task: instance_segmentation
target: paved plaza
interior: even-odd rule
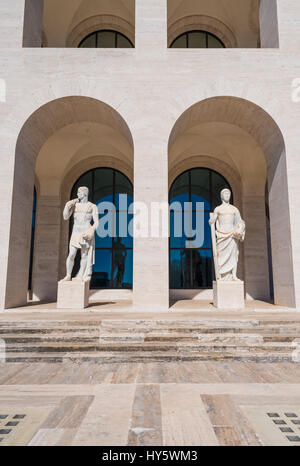
[[[141,363],[105,364],[94,363],[34,364],[13,363],[0,365],[0,419],[1,445],[47,445],[146,446],[257,445],[300,445],[300,364],[284,363],[244,363],[233,361],[227,362]]]
[[[195,311],[189,302],[176,303],[172,313],[130,313],[129,303],[117,304],[93,303],[89,309],[79,312],[57,311],[49,304],[30,306],[26,309],[3,312],[0,322],[0,335],[6,343],[7,362],[0,364],[0,445],[48,445],[145,446],[258,445],[300,445],[300,363],[292,360],[293,341],[300,335],[300,314],[259,303],[248,304],[244,312],[214,311],[209,307]]]

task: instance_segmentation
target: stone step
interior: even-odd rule
[[[15,334],[11,333],[0,335],[6,344],[33,343],[50,343],[54,342],[61,343],[74,343],[78,344],[87,343],[101,344],[112,343],[128,343],[159,342],[161,343],[174,342],[172,343],[181,342],[193,343],[198,342],[212,342],[228,344],[237,344],[241,343],[248,344],[257,344],[273,342],[291,343],[296,340],[300,340],[300,333],[295,335],[289,334],[285,335],[273,334],[268,335],[244,333],[195,333],[191,334],[177,333],[163,333],[159,334],[155,333],[139,334],[135,333],[107,334],[102,334],[99,330],[90,335],[86,333],[79,333],[79,332],[63,334],[59,333],[43,334],[19,333]]]
[[[211,353],[198,353],[195,355],[184,355],[173,352],[166,353],[162,352],[156,352],[146,353],[142,352],[128,353],[119,352],[75,353],[29,353],[25,354],[13,353],[7,353],[6,358],[6,363],[54,363],[71,362],[78,363],[82,362],[107,363],[137,363],[187,361],[221,361],[232,360],[248,362],[285,362],[283,361],[293,362],[292,358],[290,353],[265,352],[261,353],[240,353],[236,352],[223,354],[210,352]]]
[[[76,328],[80,327],[85,328],[98,327],[102,324],[102,320],[78,320],[80,321],[72,320],[43,320],[37,320],[15,321],[8,321],[0,320],[0,327],[11,328],[16,329],[21,327],[26,328],[40,329],[41,328],[65,328],[63,329],[72,328]]]
[[[259,343],[263,343],[263,338],[261,335],[249,334],[228,333],[222,334],[207,334],[195,333],[191,334],[177,333],[164,333],[158,334],[154,333],[140,334],[106,334],[100,333],[100,343],[128,343],[132,342],[140,343],[144,342],[149,343],[153,342],[162,343],[171,342],[169,343],[184,342],[190,343],[203,342],[211,342],[234,343],[236,344],[241,343],[250,344]]]
[[[54,342],[77,343],[99,343],[99,331],[93,335],[75,333],[75,334],[70,333],[66,334],[41,334],[1,334],[1,338],[6,344],[17,343],[41,343],[45,342],[49,343]]]
[[[49,326],[45,327],[18,327],[19,328],[0,326],[0,337],[4,339],[4,335],[48,335],[55,334],[80,336],[85,334],[89,336],[99,335],[99,331],[102,336],[119,335],[136,334],[140,335],[157,334],[183,335],[212,334],[232,334],[236,333],[243,334],[253,334],[296,335],[300,335],[300,325],[270,326],[250,327],[252,328],[242,327],[204,327],[199,323],[197,327],[178,327],[174,325],[159,327],[155,325],[146,327],[133,327],[120,328],[116,327],[112,328],[108,328],[104,325],[100,325],[93,327],[53,327]]]
[[[78,344],[62,342],[40,342],[39,344],[25,343],[12,343],[6,345],[6,351],[11,353],[16,352],[20,353],[43,352],[47,353],[54,352],[111,352],[115,351],[120,352],[133,352],[138,351],[147,353],[148,352],[159,351],[164,352],[177,351],[186,353],[209,352],[229,352],[233,351],[254,352],[262,352],[266,351],[277,352],[292,352],[295,348],[292,344],[279,342],[277,343],[267,343],[255,344],[239,343],[205,342],[169,342],[165,343],[155,342],[130,343],[126,342],[118,343],[108,343],[104,344],[98,343],[78,343]]]
[[[129,333],[103,334],[101,331],[100,336],[100,343],[135,342],[143,342],[141,341],[150,342],[178,342],[182,341],[191,342],[206,342],[213,341],[226,343],[231,342],[264,343],[262,342],[292,342],[296,339],[300,339],[300,331],[296,334],[272,334],[250,333],[236,333],[238,332],[230,333],[205,333],[195,332],[190,334],[178,333],[158,333],[136,334]]]
[[[1,335],[6,335],[10,334],[15,335],[21,334],[23,335],[27,334],[32,335],[38,334],[45,335],[55,333],[64,335],[73,334],[77,334],[81,335],[85,334],[89,335],[94,334],[99,334],[100,326],[90,327],[80,327],[76,328],[70,327],[71,328],[61,327],[54,327],[48,326],[44,328],[42,325],[39,327],[20,327],[16,328],[10,327],[4,327],[0,325],[0,338],[5,338]]]
[[[282,331],[282,329],[289,329],[293,331],[300,329],[300,320],[291,319],[281,320],[261,320],[229,319],[223,320],[217,319],[201,319],[196,321],[171,319],[165,320],[140,320],[136,319],[120,320],[54,321],[34,321],[0,322],[0,333],[19,332],[53,332],[51,331],[71,332],[77,330],[84,332],[92,331],[99,328],[103,329],[108,333],[112,331],[124,332],[129,331],[136,331],[140,333],[144,333],[155,330],[186,331],[192,332],[196,330],[206,331],[223,332],[227,331],[232,332],[236,331],[243,332],[250,328],[255,331],[259,329],[269,329],[273,331]]]

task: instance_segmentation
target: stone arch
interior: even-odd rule
[[[190,15],[192,16],[187,16],[176,21],[168,27],[168,46],[170,47],[173,41],[182,34],[189,31],[194,30],[202,30],[213,34],[219,38],[224,44],[226,48],[232,48],[237,47],[237,41],[235,36],[231,29],[223,22],[213,17],[208,16],[204,15]]]
[[[112,15],[97,15],[92,17],[91,17],[84,20],[75,26],[69,33],[66,40],[66,47],[70,47],[73,48],[78,46],[82,40],[90,34],[98,30],[113,30],[121,33],[127,37],[134,45],[135,41],[135,33],[134,26],[130,23],[122,18]]]
[[[222,174],[222,162],[228,162],[232,169],[239,173],[242,186],[242,210],[247,222],[248,236],[244,249],[245,263],[245,279],[248,296],[253,299],[267,299],[269,292],[267,283],[254,277],[263,270],[264,275],[268,273],[267,248],[265,216],[265,184],[268,179],[272,253],[274,296],[275,304],[295,307],[295,293],[290,224],[289,202],[286,163],[285,145],[282,133],[275,121],[264,109],[245,99],[227,96],[219,96],[206,99],[190,107],[177,120],[171,132],[169,140],[169,171],[171,175],[176,164],[186,161],[191,154],[204,148],[207,154],[218,159],[217,165],[221,167],[220,173]],[[264,297],[264,289],[268,290]]]
[[[133,171],[133,141],[131,132],[122,116],[115,110],[105,103],[89,97],[71,96],[50,101],[35,111],[27,120],[20,131],[16,145],[9,251],[5,304],[5,308],[24,305],[27,300],[27,287],[31,222],[32,194],[35,178],[39,184],[39,209],[37,217],[37,240],[35,258],[36,276],[38,280],[36,284],[36,294],[39,299],[56,299],[56,285],[59,274],[59,242],[61,223],[61,184],[66,177],[65,169],[72,167],[72,160],[83,163],[86,139],[94,138],[90,150],[94,150],[103,134],[107,145],[118,136],[118,142],[127,154],[127,163]],[[63,151],[67,147],[66,140],[69,144],[75,141],[73,151]],[[116,148],[112,146],[118,156],[122,154],[120,147]],[[94,139],[97,133],[100,139]],[[79,141],[76,147],[76,137]],[[87,152],[91,158],[91,153]]]

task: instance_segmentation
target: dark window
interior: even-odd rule
[[[208,32],[204,31],[198,31],[190,31],[183,34],[176,38],[172,43],[170,47],[173,48],[225,48],[224,44],[219,38],[212,34]]]
[[[81,41],[78,47],[81,48],[134,48],[132,42],[124,35],[116,31],[108,30],[100,30],[90,34]]]
[[[85,186],[89,188],[89,200],[97,205],[104,202],[110,202],[114,204],[116,211],[116,217],[113,221],[113,228],[115,231],[115,236],[100,237],[96,231],[95,238],[95,263],[91,283],[91,289],[112,288],[124,288],[131,289],[133,278],[133,240],[132,236],[128,235],[128,226],[133,218],[133,214],[128,214],[127,210],[129,206],[133,201],[133,186],[127,177],[120,172],[116,170],[108,168],[96,168],[82,175],[72,188],[71,199],[77,198],[77,191],[80,186]],[[73,273],[74,277],[79,270],[80,258],[80,252],[76,257]],[[127,194],[127,206],[120,205],[119,194]],[[107,212],[98,214],[100,219],[107,215]],[[70,233],[72,228],[72,219],[70,225]]]
[[[182,173],[173,183],[170,190],[169,201],[171,205],[174,201],[180,204],[183,212],[184,203],[191,202],[191,217],[193,228],[196,228],[196,203],[200,202],[204,203],[204,225],[200,226],[204,228],[204,241],[200,249],[190,248],[186,248],[186,241],[193,238],[184,237],[184,221],[182,216],[182,236],[176,237],[174,233],[174,213],[171,209],[170,218],[170,288],[175,289],[202,289],[211,288],[214,277],[213,260],[211,240],[211,231],[208,223],[210,214],[220,202],[220,193],[222,189],[227,188],[231,189],[224,177],[212,170],[204,168],[196,168]]]
[[[34,246],[35,229],[36,219],[36,210],[37,198],[36,189],[34,186],[33,200],[32,221],[31,237],[30,258],[29,275],[28,286],[28,290],[32,292],[32,280],[33,266]]]

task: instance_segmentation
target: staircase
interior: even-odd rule
[[[300,321],[286,319],[282,320],[232,319],[216,319],[202,318],[198,320],[146,320],[130,319],[122,320],[46,321],[0,322],[0,337],[5,343],[6,362],[49,362],[80,361],[95,361],[103,363],[171,361],[230,360],[270,362],[277,361],[292,361],[292,355],[295,350],[295,340],[298,340],[300,349]]]

